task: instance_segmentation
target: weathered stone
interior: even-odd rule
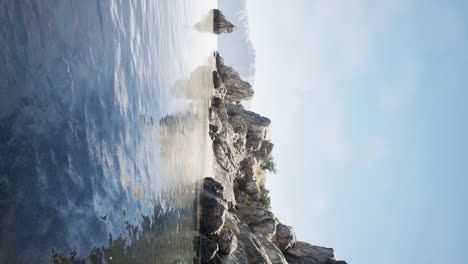
[[[242,105],[226,104],[225,107],[229,116],[229,122],[233,127],[241,125],[237,125],[242,122],[247,127],[247,133],[246,137],[247,141],[246,146],[248,152],[252,152],[257,151],[262,147],[262,143],[270,137],[271,124],[271,120],[258,114],[251,111],[246,110]],[[265,151],[269,147],[267,143],[265,146]]]
[[[213,71],[212,75],[214,88],[217,89],[221,88],[223,85],[224,87],[224,85],[218,72],[217,71]]]
[[[213,259],[216,255],[219,249],[217,243],[213,241],[202,235],[201,235],[200,239],[201,255],[201,259],[202,263],[206,263]]]
[[[205,178],[204,180],[203,189],[201,193],[200,200],[202,214],[201,219],[201,233],[207,235],[211,235],[218,234],[221,230],[224,224],[225,220],[225,215],[228,208],[227,203],[223,196],[223,189],[222,185],[215,181],[211,178]]]
[[[257,239],[259,240],[266,252],[268,257],[272,264],[288,264],[283,254],[282,253],[275,244],[261,235],[256,235]]]
[[[215,34],[230,33],[231,33],[236,30],[236,26],[229,22],[219,9],[214,9],[213,12],[214,17],[214,21],[213,30]]]
[[[256,207],[248,206],[238,205],[238,208],[237,212],[240,220],[248,225],[254,234],[260,234],[271,241],[276,234],[276,227],[279,222],[272,212],[263,208],[264,207],[254,206]]]
[[[289,248],[290,248],[296,243],[297,239],[296,240],[296,235],[292,227],[281,224],[279,224],[278,223],[276,232],[275,243],[278,247],[283,252]]]
[[[241,79],[239,73],[229,66],[224,65],[224,59],[217,52],[216,57],[216,64],[217,70],[226,89],[226,93],[225,100],[234,103],[239,101],[251,99],[254,94],[254,91],[251,84]]]
[[[288,249],[284,253],[284,255],[289,264],[335,264],[336,262],[333,248],[328,248],[316,246],[311,245],[307,243],[298,241],[294,246]]]
[[[234,252],[229,255],[220,255],[221,259],[226,263],[235,264],[253,263],[257,264],[272,264],[269,258],[267,253],[261,243],[258,239],[251,231],[249,227],[245,224],[239,221],[235,214],[228,213],[226,217],[226,227],[229,227],[233,231],[237,238],[238,244],[237,248]]]
[[[219,235],[217,237],[216,241],[219,245],[219,249],[222,254],[229,255],[234,252],[237,248],[238,244],[238,241],[236,236],[234,232],[230,229],[223,229]]]

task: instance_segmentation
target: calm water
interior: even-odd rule
[[[197,195],[200,179],[210,173],[208,155],[207,100],[212,84],[213,52],[216,48],[216,37],[208,32],[212,25],[209,10],[216,7],[216,0],[60,0],[0,0],[0,263],[119,263],[192,263],[197,253]]]

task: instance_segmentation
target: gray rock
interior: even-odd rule
[[[241,79],[239,73],[229,66],[224,65],[224,59],[216,52],[216,64],[217,70],[226,89],[226,93],[225,100],[229,101],[233,103],[239,101],[251,99],[254,94],[254,91],[251,84]]]
[[[213,259],[216,255],[219,249],[217,243],[213,241],[202,235],[200,238],[201,255],[201,259],[202,263],[204,263],[208,262]]]
[[[229,255],[220,255],[223,263],[236,264],[243,264],[248,263],[257,264],[270,264],[272,263],[269,258],[267,253],[259,240],[251,231],[249,227],[245,224],[239,221],[235,214],[228,213],[226,217],[226,227],[228,227],[233,231],[237,238],[238,244],[237,248],[234,252]]]
[[[237,214],[240,220],[248,225],[254,234],[258,234],[263,236],[271,241],[276,234],[276,228],[279,223],[278,219],[274,215],[271,211],[267,210],[262,207],[256,206],[255,207],[238,204]]]
[[[284,255],[289,264],[336,264],[334,252],[333,248],[328,248],[316,246],[311,245],[307,243],[298,241],[294,246],[288,249],[284,253]]]
[[[278,247],[283,252],[289,248],[290,248],[296,243],[297,239],[296,240],[296,235],[292,227],[281,224],[279,224],[278,223],[276,232],[275,243]]]
[[[336,261],[336,264],[347,264],[347,262],[346,261],[338,260],[340,261]]]
[[[213,30],[215,34],[230,33],[231,33],[236,30],[236,26],[229,22],[219,9],[214,9],[213,11],[214,19]]]
[[[219,235],[218,236],[216,240],[219,246],[219,250],[222,254],[229,255],[234,252],[237,248],[238,244],[238,241],[236,236],[234,232],[230,229],[223,229]]]
[[[236,127],[241,126],[240,123],[246,126],[247,131],[246,140],[247,138],[246,147],[248,152],[252,152],[260,150],[264,141],[270,138],[271,126],[271,120],[258,114],[251,111],[246,110],[242,105],[226,104],[225,107],[227,111],[229,118],[229,123],[232,127]],[[267,151],[269,147],[267,143],[266,143],[264,152]]]
[[[200,196],[201,212],[201,230],[202,234],[207,235],[212,235],[219,234],[224,224],[225,220],[225,215],[228,208],[227,202],[223,196],[223,186],[211,178],[205,178],[204,180],[203,189]]]
[[[261,235],[256,235],[257,239],[259,240],[266,252],[268,257],[272,264],[288,264],[284,256],[278,247],[273,243],[272,242]]]

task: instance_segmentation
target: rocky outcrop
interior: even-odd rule
[[[213,13],[214,22],[213,25],[213,31],[215,34],[230,33],[234,32],[236,30],[236,26],[231,23],[227,19],[222,13],[220,10],[214,8]]]
[[[270,140],[271,124],[270,119],[246,109],[240,102],[251,98],[253,94],[252,86],[240,78],[238,73],[228,66],[224,66],[224,60],[216,53],[216,61],[217,71],[213,72],[213,82],[214,86],[209,113],[209,132],[213,143],[212,147],[214,158],[214,177],[204,179],[201,197],[201,231],[202,263],[221,263],[238,264],[242,263],[291,264],[346,264],[346,262],[336,260],[333,249],[315,246],[302,242],[298,242],[293,228],[284,224],[270,211],[264,199],[265,189],[258,173],[265,169],[263,164],[270,158],[274,145]]]
[[[239,102],[245,100],[251,99],[254,95],[254,91],[251,84],[241,79],[239,73],[231,67],[224,64],[224,59],[216,52],[216,64],[217,70],[226,88],[226,94],[225,99],[230,102],[233,103]]]
[[[288,249],[284,254],[285,257],[289,264],[336,264],[335,256],[333,248],[328,248],[310,245],[310,244],[303,242],[297,242],[294,246]]]
[[[296,241],[296,235],[292,227],[281,224],[279,224],[278,223],[276,232],[275,243],[279,249],[283,252],[295,245]]]

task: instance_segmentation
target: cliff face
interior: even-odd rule
[[[319,264],[342,264],[347,262],[336,260],[333,249],[314,246],[304,242],[297,241],[295,232],[292,227],[285,225],[268,209],[268,205],[262,201],[262,195],[264,191],[260,177],[264,173],[262,164],[270,158],[274,146],[270,141],[270,133],[271,121],[267,118],[245,109],[239,101],[251,98],[253,94],[251,85],[241,80],[235,70],[225,65],[220,55],[216,53],[217,71],[213,72],[214,89],[211,102],[209,122],[210,126],[209,132],[213,143],[214,165],[214,178],[205,178],[201,198],[202,215],[201,224],[201,258],[203,263],[281,263],[300,264],[304,263]]]

